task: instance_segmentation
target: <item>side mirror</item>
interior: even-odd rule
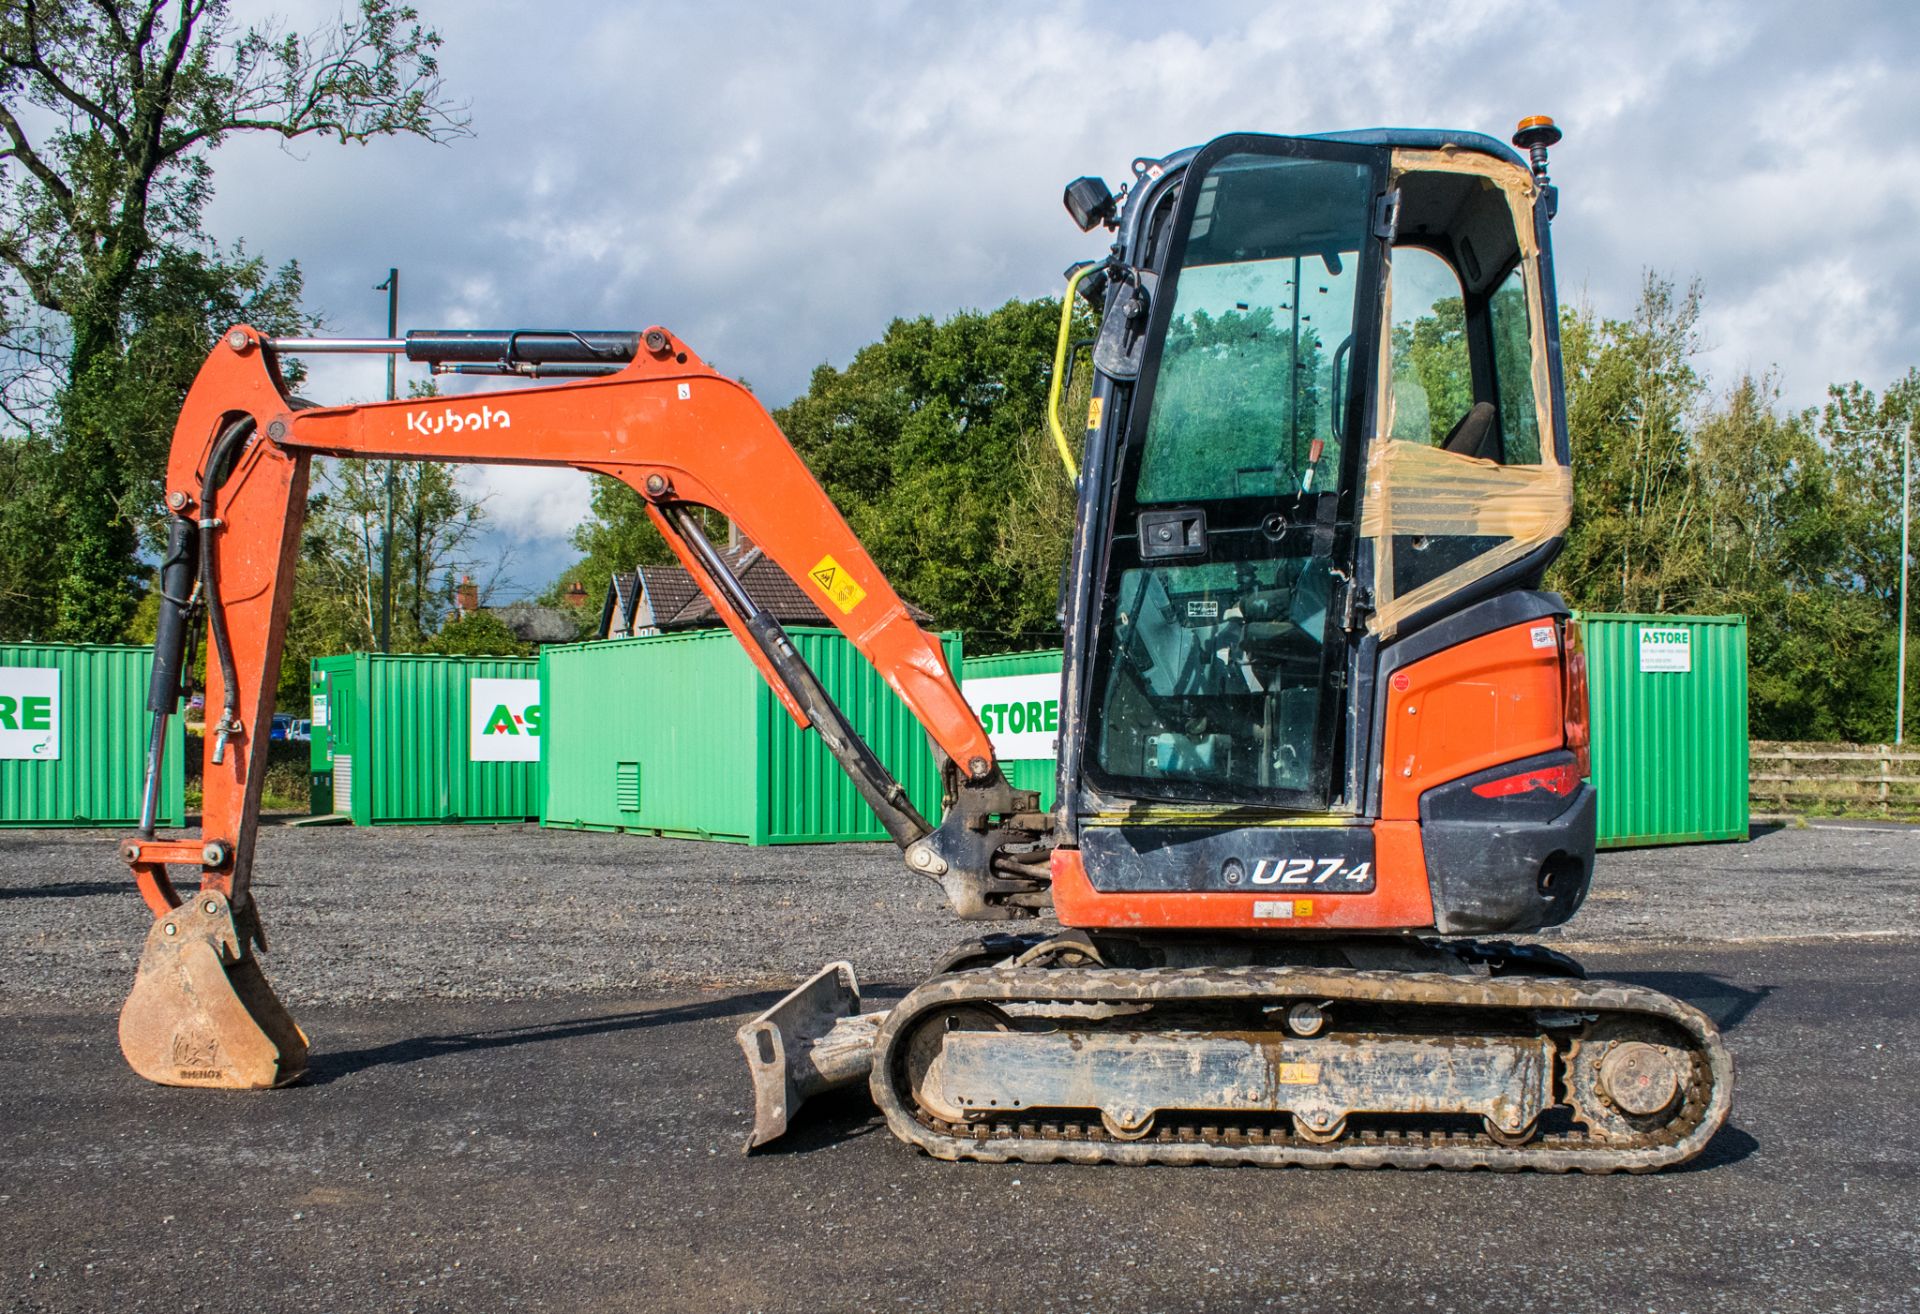
[[[1100,225],[1115,226],[1116,201],[1114,195],[1102,179],[1091,177],[1081,177],[1068,184],[1064,191],[1063,202],[1073,220],[1084,233]]]

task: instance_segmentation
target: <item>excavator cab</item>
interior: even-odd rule
[[[1471,134],[1375,132],[1316,138],[1233,135],[1159,161],[1138,161],[1124,203],[1110,207],[1116,249],[1094,284],[1105,297],[1066,623],[1068,734],[1061,769],[1062,827],[1077,839],[1056,862],[1056,897],[1074,926],[1181,925],[1189,905],[1204,925],[1528,930],[1570,916],[1583,893],[1593,850],[1593,793],[1575,771],[1498,874],[1479,864],[1467,900],[1500,902],[1497,913],[1423,905],[1432,854],[1393,780],[1503,766],[1577,765],[1582,716],[1561,687],[1576,641],[1560,600],[1536,591],[1566,528],[1571,497],[1546,234],[1553,189],[1503,145]],[[1390,706],[1436,635],[1449,652],[1524,627],[1523,651],[1496,655],[1471,687],[1488,701],[1478,729],[1447,744],[1408,741]],[[1260,892],[1305,894],[1303,900],[1254,899]]]

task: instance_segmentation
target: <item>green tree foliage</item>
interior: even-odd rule
[[[1603,321],[1586,312],[1569,312],[1562,327],[1562,353],[1575,475],[1574,523],[1557,574],[1562,588],[1590,608],[1618,611],[1672,611],[1677,572],[1669,568],[1668,548],[1682,540],[1695,505],[1687,494],[1689,438],[1707,386],[1696,369],[1701,290],[1697,284],[1678,292],[1671,283],[1649,273],[1632,319]]]
[[[1920,435],[1920,369],[1912,369],[1878,396],[1858,382],[1833,386],[1821,418],[1821,434],[1833,456],[1837,491],[1843,508],[1840,527],[1846,569],[1881,606],[1887,619],[1897,619],[1903,441]]]
[[[862,349],[845,369],[821,365],[804,394],[774,416],[896,588],[946,626],[964,630],[969,651],[984,652],[1039,646],[1057,635],[1058,564],[1064,557],[1064,524],[1036,539],[1031,514],[1058,493],[1031,481],[1064,479],[1045,433],[1045,408],[1060,307],[1056,299],[1009,303],[993,312],[962,312],[940,323],[929,317],[894,321],[880,340]]]
[[[24,434],[0,443],[0,636],[13,640],[44,637],[52,634],[57,613],[48,577],[58,542],[53,530],[60,516],[57,456],[51,443],[39,435]]]
[[[138,597],[140,530],[186,381],[220,329],[238,317],[277,332],[297,325],[298,274],[291,266],[272,274],[242,251],[216,253],[199,222],[213,185],[209,154],[233,133],[268,132],[289,140],[316,134],[353,142],[402,133],[438,138],[465,128],[442,94],[436,54],[441,39],[392,0],[362,0],[356,14],[303,37],[271,22],[240,28],[224,0],[5,0],[0,10],[0,260],[8,278],[0,296],[14,368],[3,389],[10,414],[22,431],[6,441],[26,446],[2,477],[52,476],[33,496],[52,517],[41,522],[37,562],[50,587],[21,590],[19,561],[0,567],[7,629],[80,640],[120,638]],[[0,549],[11,549],[22,536],[0,524]]]
[[[353,460],[316,461],[280,676],[281,705],[296,705],[305,695],[308,665],[314,657],[377,648],[382,606],[381,578],[388,464]],[[454,580],[483,568],[474,551],[485,519],[484,507],[461,491],[453,466],[430,462],[394,463],[393,618],[390,649],[397,651],[428,650],[452,611]]]
[[[1696,364],[1701,293],[1649,274],[1633,317],[1608,321],[1581,309],[1563,315],[1562,336],[1575,480],[1574,526],[1549,582],[1584,610],[1747,615],[1749,624],[1750,728],[1760,738],[1874,740],[1890,737],[1893,721],[1899,441],[1920,385],[1912,372],[1879,399],[1857,383],[1834,387],[1825,413],[1783,411],[1772,379],[1745,375],[1716,398]]]
[[[424,651],[448,656],[532,656],[535,650],[532,646],[521,642],[506,623],[489,611],[482,610],[466,614],[449,621],[425,645]]]

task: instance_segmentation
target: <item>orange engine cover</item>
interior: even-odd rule
[[[1386,700],[1382,759],[1381,820],[1418,820],[1420,797],[1426,790],[1480,770],[1561,748],[1565,741],[1559,626],[1551,616],[1485,634],[1409,665],[1390,676]]]

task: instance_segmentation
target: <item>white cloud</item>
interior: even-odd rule
[[[1645,267],[1706,282],[1708,362],[1723,386],[1737,369],[1782,366],[1791,403],[1817,402],[1828,379],[1860,377],[1877,387],[1920,358],[1920,153],[1897,134],[1920,116],[1920,81],[1910,78],[1920,34],[1905,3],[1563,3],[1115,4],[573,6],[551,23],[506,0],[418,0],[448,39],[441,58],[451,89],[471,101],[476,137],[443,147],[396,140],[361,149],[236,139],[219,153],[213,227],[272,257],[302,260],[311,299],[336,333],[379,332],[385,303],[371,288],[391,263],[402,267],[405,325],[674,327],[719,368],[748,378],[771,405],[788,400],[823,359],[842,364],[893,317],[988,306],[1053,289],[1062,266],[1099,250],[1060,211],[1059,187],[1082,171],[1124,178],[1128,163],[1233,130],[1296,132],[1406,123],[1506,132],[1522,113],[1553,112],[1569,133],[1553,160],[1563,197],[1555,244],[1563,289],[1614,315],[1627,313]],[[566,561],[565,532],[587,507],[582,480],[516,471],[481,475],[498,537],[515,548],[515,583],[537,589]],[[380,368],[327,367],[307,390],[320,399],[378,396]],[[305,0],[288,8],[299,24],[330,18],[334,0]]]

